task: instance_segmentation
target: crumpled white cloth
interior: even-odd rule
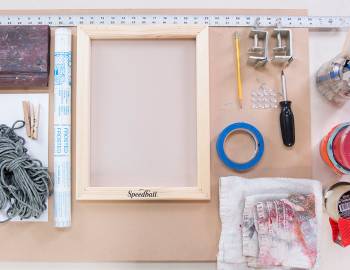
[[[246,196],[276,193],[292,194],[293,193],[303,193],[301,194],[312,193],[315,195],[315,208],[317,223],[317,258],[316,263],[313,269],[318,269],[319,265],[319,259],[322,213],[322,187],[319,181],[307,179],[279,178],[262,178],[248,179],[236,176],[220,177],[220,188],[219,192],[220,198],[220,216],[222,227],[219,245],[219,251],[217,257],[217,266],[218,270],[243,270],[254,269],[247,266],[246,257],[243,256],[242,237],[242,232],[243,212]],[[268,269],[282,269],[276,267]]]

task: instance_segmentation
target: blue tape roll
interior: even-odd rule
[[[239,123],[234,123],[228,126],[219,134],[216,145],[217,152],[219,157],[224,164],[231,169],[235,170],[240,172],[248,170],[255,166],[261,159],[264,152],[264,142],[263,137],[259,130],[250,124],[243,122],[237,122]],[[224,145],[227,138],[230,134],[237,131],[244,131],[251,135],[254,139],[256,144],[256,152],[252,159],[245,163],[238,163],[231,160],[226,154],[224,149]]]
[[[350,124],[349,122],[338,125],[334,130],[328,140],[327,145],[327,153],[329,158],[332,163],[341,173],[349,175],[350,174],[350,170],[349,170],[336,161],[333,151],[333,146],[334,140],[337,135],[342,129],[347,128]]]

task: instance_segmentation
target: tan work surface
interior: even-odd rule
[[[220,231],[218,192],[218,183],[219,177],[238,173],[226,168],[218,159],[215,146],[217,135],[231,122],[245,121],[255,125],[262,133],[265,139],[265,153],[260,163],[251,171],[240,175],[250,177],[280,176],[291,177],[311,177],[310,107],[308,49],[308,29],[293,29],[295,61],[287,69],[287,84],[296,122],[296,146],[288,150],[282,144],[279,127],[279,109],[260,110],[251,108],[250,93],[259,86],[261,82],[266,82],[272,89],[280,90],[280,68],[269,63],[266,68],[257,70],[246,65],[247,49],[252,43],[247,38],[250,28],[210,28],[210,81],[211,115],[211,189],[212,199],[208,202],[102,202],[75,201],[75,178],[72,183],[72,227],[64,230],[53,228],[53,201],[50,199],[50,223],[7,223],[0,226],[0,237],[3,244],[0,255],[1,261],[177,261],[216,261]],[[237,103],[234,61],[233,32],[241,31],[242,74],[244,95],[244,109],[240,110]],[[257,14],[262,12],[257,10],[251,11],[243,10],[208,10],[197,13]],[[51,55],[51,78],[49,90],[51,99],[51,120],[53,115],[53,45]],[[284,14],[305,15],[305,11],[280,11]],[[50,159],[52,165],[53,134],[50,133]],[[279,14],[275,11],[266,10],[264,14]],[[181,13],[195,14],[195,10],[183,11]],[[73,62],[73,80],[75,75],[76,62]],[[165,14],[180,12],[174,11],[160,11]],[[74,101],[75,81],[73,81],[73,99]],[[73,60],[77,57],[74,47]],[[73,139],[75,133],[73,121]]]

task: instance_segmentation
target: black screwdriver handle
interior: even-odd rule
[[[294,117],[293,113],[291,109],[291,101],[281,101],[280,104],[281,109],[280,118],[280,123],[281,131],[283,142],[285,146],[290,147],[294,145],[295,141],[295,134]]]

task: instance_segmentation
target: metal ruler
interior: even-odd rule
[[[20,15],[0,16],[0,25],[39,25],[62,26],[74,26],[82,24],[103,25],[129,25],[174,24],[201,24],[220,27],[225,26],[235,26],[252,27],[256,26],[265,27],[271,27],[306,28],[346,28],[350,27],[350,16],[345,17],[335,16],[302,16],[248,15],[158,15],[98,15],[80,15]]]

